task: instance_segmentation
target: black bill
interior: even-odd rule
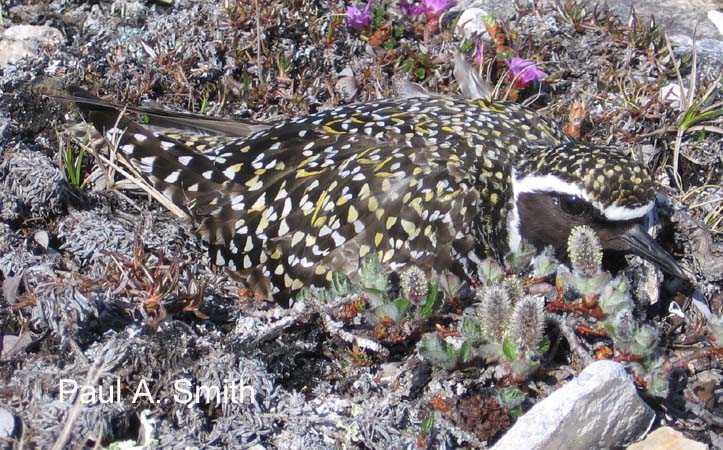
[[[674,258],[667,252],[640,226],[633,226],[623,233],[620,238],[629,245],[629,251],[654,263],[667,273],[678,277],[682,279],[687,279],[687,276]]]

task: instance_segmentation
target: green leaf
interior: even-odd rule
[[[662,398],[668,397],[669,391],[670,369],[665,368],[669,363],[663,358],[661,358],[652,362],[645,378],[648,383],[646,391],[651,395]]]
[[[524,393],[516,386],[511,386],[509,387],[500,388],[497,393],[497,398],[499,403],[503,406],[507,407],[508,409],[512,409],[522,404],[526,397]]]
[[[351,291],[351,284],[350,280],[346,276],[346,275],[340,272],[333,272],[332,275],[331,285],[331,289],[332,293],[336,296],[342,297],[348,295]]]
[[[631,351],[634,355],[646,356],[652,353],[657,344],[658,336],[657,329],[651,325],[643,324],[636,329],[633,339],[634,340]]]
[[[453,347],[446,344],[446,341],[445,344],[445,350],[449,361],[455,363],[457,362],[459,354]]]
[[[516,361],[519,357],[517,349],[513,341],[509,336],[505,336],[503,343],[503,352],[506,357],[511,361]]]
[[[486,258],[479,264],[478,271],[481,278],[483,282],[487,285],[499,281],[503,278],[504,274],[502,267],[494,260],[491,258]]]
[[[296,300],[301,302],[305,302],[311,299],[311,292],[309,288],[307,287],[303,287],[296,295]]]
[[[498,53],[495,59],[499,61],[503,61],[501,60],[506,59],[510,60],[514,57],[514,53],[512,51],[506,50],[507,51],[502,51]]]
[[[475,41],[471,40],[464,43],[460,46],[459,51],[462,53],[470,53],[475,47]]]
[[[374,255],[365,258],[362,263],[361,280],[361,284],[364,289],[376,291],[376,293],[383,293],[386,289],[387,278],[383,267],[378,258]]]
[[[427,74],[427,73],[426,69],[422,68],[419,68],[415,70],[415,75],[418,80],[422,81],[426,78]]]
[[[700,111],[701,103],[698,103],[692,107],[686,112],[682,121],[680,127],[685,131],[694,125],[707,119],[715,118],[716,116],[723,115],[723,109],[714,110]]]
[[[401,319],[402,315],[400,311],[399,307],[396,302],[394,303],[386,303],[379,306],[373,309],[372,312],[374,316],[381,320],[385,317],[389,318],[395,323]]]
[[[373,15],[374,17],[372,21],[373,23],[373,27],[376,29],[381,28],[384,23],[384,18],[385,10],[382,8],[373,8]]]
[[[550,346],[550,340],[545,336],[544,335],[539,344],[538,350],[540,354],[544,354],[545,353],[549,350]]]
[[[404,315],[407,311],[411,303],[409,300],[402,298],[400,299],[399,299],[394,302],[397,309],[400,317],[404,316]]]
[[[590,276],[586,276],[574,270],[572,277],[574,288],[576,291],[582,295],[591,294],[600,294],[603,290],[606,284],[607,284],[613,279],[609,272],[601,272],[598,274]]]
[[[483,327],[481,321],[473,317],[464,317],[462,321],[461,332],[464,336],[474,340],[484,340],[485,338]]]
[[[511,417],[515,419],[521,416],[522,414],[522,410],[521,406],[517,406],[509,410],[509,413]]]
[[[512,269],[516,272],[525,270],[531,263],[537,253],[537,249],[526,240],[523,240],[520,245],[519,249],[515,252],[507,254],[504,259],[507,267]]]
[[[534,277],[546,277],[557,271],[558,263],[554,256],[554,248],[548,245],[540,254],[536,256],[533,262],[534,269],[533,274]]]
[[[471,347],[470,343],[466,340],[461,346],[458,352],[458,361],[464,363],[470,360],[472,356]]]
[[[420,433],[423,436],[428,436],[431,432],[433,428],[434,424],[434,418],[435,417],[431,416],[422,421]]]
[[[629,294],[629,285],[627,279],[621,276],[612,279],[612,280],[603,287],[598,300],[598,304],[605,315],[612,316],[624,309],[632,309],[634,306]]]
[[[420,311],[421,317],[426,319],[430,316],[434,308],[437,301],[438,291],[438,285],[435,281],[429,284],[429,286],[427,299],[424,304]]]
[[[83,146],[81,146],[77,154],[74,152],[74,148],[69,145],[63,148],[61,153],[64,167],[69,183],[75,187],[82,188],[84,184],[82,180],[82,166],[85,150]]]
[[[395,45],[395,41],[394,41],[390,39],[390,40],[385,41],[382,46],[383,46],[384,49],[389,50],[393,49]]]
[[[439,367],[450,369],[455,368],[457,361],[457,353],[443,340],[435,333],[428,333],[423,335],[420,341],[420,348],[419,353],[427,360],[431,363]]]

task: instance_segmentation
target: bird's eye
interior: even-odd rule
[[[581,198],[577,196],[564,195],[559,197],[559,204],[562,210],[566,213],[573,216],[580,216],[584,214],[588,211],[589,205],[586,201]]]

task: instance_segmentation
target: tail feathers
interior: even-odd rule
[[[68,90],[70,97],[80,108],[87,107],[94,107],[100,109],[119,111],[125,109],[126,111],[144,115],[144,119],[148,121],[147,125],[151,128],[162,128],[164,132],[169,131],[232,137],[247,137],[257,132],[270,128],[274,123],[264,123],[247,120],[240,120],[225,118],[211,117],[199,114],[170,111],[160,108],[145,106],[122,106],[102,100],[82,88],[72,85]]]
[[[115,105],[104,102],[86,91],[75,89],[70,91],[84,117],[111,142],[117,144],[118,148],[153,185],[158,190],[201,223],[221,209],[229,195],[235,194],[235,190],[228,177],[207,157],[179,141],[157,132],[153,132],[131,120]],[[215,236],[204,236],[212,242],[219,239]]]

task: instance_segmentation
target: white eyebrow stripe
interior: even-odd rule
[[[565,181],[554,175],[530,175],[518,180],[516,171],[513,171],[513,191],[516,201],[520,193],[545,192],[553,192],[570,195],[577,196],[591,203],[590,199],[586,192],[574,185]]]
[[[606,207],[602,204],[591,200],[588,194],[577,186],[565,181],[554,175],[530,175],[520,179],[517,178],[517,173],[513,169],[513,178],[512,185],[515,204],[516,204],[520,193],[545,192],[552,192],[576,196],[580,197],[595,207],[607,220],[614,221],[621,221],[637,219],[644,217],[654,206],[654,199],[647,203],[637,207],[631,208],[623,206],[613,205]]]

